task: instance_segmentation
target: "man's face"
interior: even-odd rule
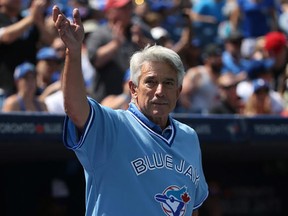
[[[36,73],[32,72],[28,72],[25,76],[21,78],[17,81],[17,85],[18,91],[22,93],[29,92],[33,93],[34,94],[36,90]]]
[[[109,10],[107,12],[108,19],[114,24],[118,23],[122,27],[124,28],[130,25],[131,21],[133,8],[131,3],[127,3],[129,4],[122,6],[124,7],[116,8],[112,8]]]
[[[133,99],[140,110],[143,114],[155,123],[161,126],[161,125],[166,124],[169,113],[175,108],[178,97],[181,91],[181,87],[178,86],[177,72],[168,64],[160,62],[145,62],[141,69],[141,74],[139,78],[139,83],[136,87],[131,80],[129,84]]]
[[[221,55],[215,55],[217,56],[213,56],[209,57],[207,61],[209,62],[208,64],[210,65],[213,71],[213,72],[218,73],[220,73],[223,66],[222,58]]]
[[[226,102],[232,107],[236,110],[238,111],[241,105],[241,99],[237,94],[237,85],[236,83],[228,86],[221,86],[222,93],[225,98]]]

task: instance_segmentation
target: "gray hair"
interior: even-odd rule
[[[135,52],[132,56],[130,60],[130,76],[133,83],[137,86],[138,86],[139,77],[141,74],[141,69],[142,65],[146,62],[152,62],[152,61],[168,63],[169,64],[174,68],[178,75],[177,77],[178,79],[178,86],[181,86],[182,84],[185,73],[184,67],[180,57],[177,53],[170,49],[159,45],[152,45],[154,46],[147,45],[143,50]]]

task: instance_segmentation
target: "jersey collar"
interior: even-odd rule
[[[131,102],[129,105],[128,111],[133,114],[133,115],[141,124],[154,133],[169,144],[170,146],[173,139],[175,132],[174,125],[171,116],[168,117],[169,125],[163,130],[156,124],[148,119],[138,108],[135,104]]]

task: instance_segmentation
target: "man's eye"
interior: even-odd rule
[[[174,85],[174,83],[170,81],[165,82],[164,84],[169,86],[170,85]]]
[[[176,84],[175,83],[171,81],[168,81],[164,82],[164,85],[168,87],[172,87]]]
[[[151,80],[147,80],[146,83],[147,85],[151,86],[155,85],[155,81]]]

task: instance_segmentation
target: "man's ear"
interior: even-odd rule
[[[130,79],[129,83],[129,87],[132,97],[133,98],[137,98],[137,92],[138,94],[137,89],[137,87]]]
[[[179,98],[179,96],[182,90],[182,84],[179,88],[178,86],[177,93],[177,98]]]

